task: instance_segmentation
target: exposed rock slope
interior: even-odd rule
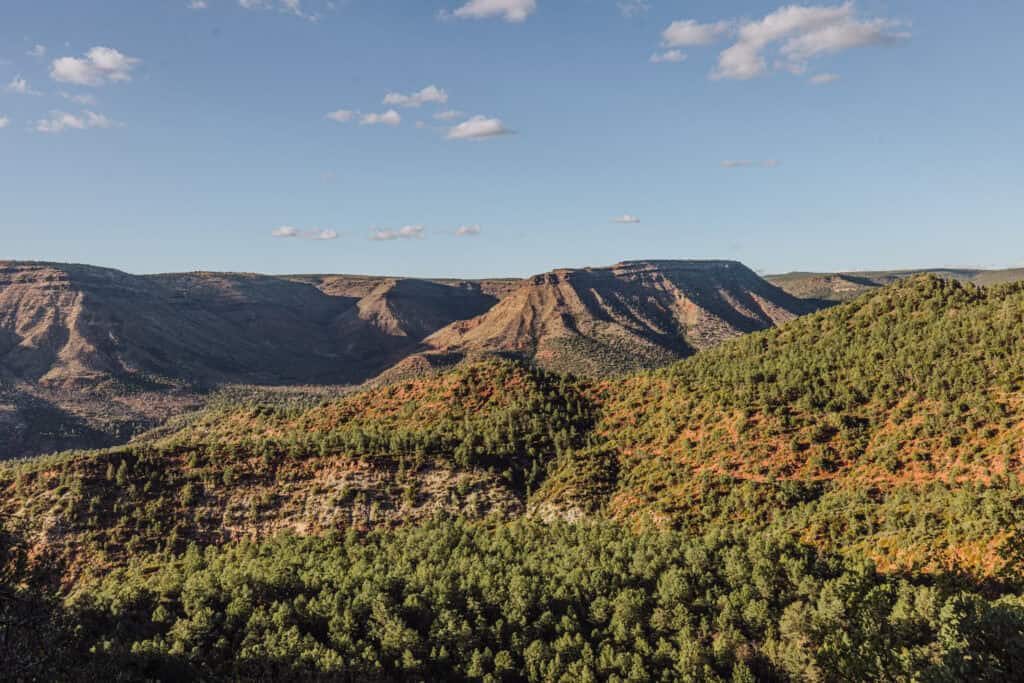
[[[815,304],[800,300],[768,283],[740,263],[727,261],[647,261],[622,263],[610,267],[555,271],[534,277],[482,316],[450,325],[424,340],[433,354],[470,355],[481,353],[511,353],[531,359],[554,370],[600,375],[665,364],[745,333],[766,329],[816,309]]]

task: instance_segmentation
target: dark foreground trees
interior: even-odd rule
[[[191,549],[176,559],[146,558],[81,592],[71,607],[83,647],[125,679],[365,680],[478,680],[495,681],[1010,680],[1024,672],[1024,603],[1018,595],[985,595],[926,577],[902,578],[877,574],[871,566],[823,554],[789,540],[714,532],[699,538],[663,531],[638,532],[605,522],[548,525],[519,521],[497,524],[442,522],[391,532],[301,538],[284,534],[262,543]]]

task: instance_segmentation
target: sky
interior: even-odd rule
[[[767,273],[952,266],[1007,267],[1024,265],[1024,95],[1019,28],[1024,22],[1020,0],[864,0],[815,4],[716,0],[5,0],[0,11],[0,258],[89,263],[140,273],[205,270],[281,273],[350,273],[462,277],[523,276],[559,267],[599,266],[632,259],[727,258]]]

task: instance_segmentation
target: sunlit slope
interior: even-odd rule
[[[1000,564],[1000,544],[1018,523],[1019,481],[1024,440],[1024,287],[1013,285],[988,289],[923,275],[766,333],[745,337],[674,366],[602,389],[605,412],[597,431],[620,455],[617,489],[608,507],[616,515],[647,513],[674,523],[706,523],[722,513],[741,523],[776,521],[818,542],[855,547],[884,560],[902,563],[961,561],[989,569]]]

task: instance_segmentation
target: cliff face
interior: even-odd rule
[[[740,263],[725,261],[645,261],[621,263],[607,268],[559,270],[533,277],[482,316],[450,325],[427,338],[424,343],[435,353],[469,355],[482,352],[509,352],[531,358],[552,369],[595,374],[605,374],[665,364],[744,333],[766,329],[816,308],[768,283]]]

